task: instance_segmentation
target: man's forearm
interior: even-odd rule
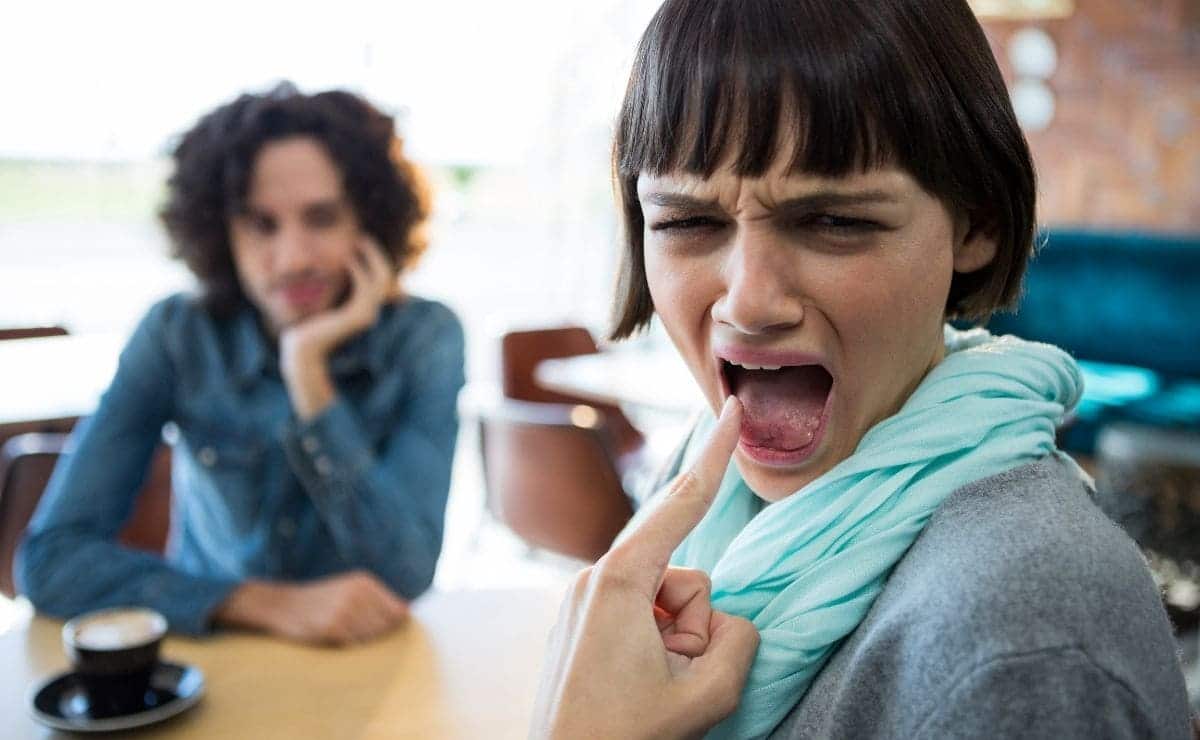
[[[19,583],[38,610],[64,618],[101,608],[124,605],[139,605],[157,610],[167,618],[172,630],[189,634],[203,634],[210,626],[210,618],[215,604],[221,603],[236,586],[229,580],[192,574],[176,569],[155,555],[127,548],[96,536],[78,535],[66,526],[35,534],[24,546]]]

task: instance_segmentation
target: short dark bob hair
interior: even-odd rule
[[[354,93],[335,90],[306,95],[284,82],[261,94],[244,94],[202,117],[179,141],[173,152],[174,171],[168,182],[167,198],[159,214],[172,242],[172,256],[183,260],[201,283],[205,305],[217,316],[228,315],[246,301],[233,262],[229,232],[231,219],[242,213],[257,154],[269,142],[295,136],[311,136],[320,142],[338,167],[345,189],[361,227],[381,245],[399,270],[411,266],[426,248],[423,226],[429,212],[428,189],[420,172],[404,155],[393,119]]]
[[[643,217],[635,186],[641,172],[657,175],[680,170],[708,177],[727,160],[739,175],[754,177],[768,171],[781,141],[795,141],[791,171],[834,177],[887,165],[908,171],[923,188],[998,242],[996,257],[987,267],[970,274],[955,273],[946,306],[946,317],[979,320],[1015,302],[1034,241],[1036,180],[1029,151],[986,37],[965,0],[666,0],[649,24],[638,47],[617,126],[613,156],[615,185],[622,212],[625,244],[618,276],[611,339],[625,338],[645,327],[654,313],[643,258]]]

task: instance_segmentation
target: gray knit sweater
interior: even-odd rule
[[[1076,472],[1053,456],[1038,462],[985,479],[958,490],[946,500],[899,563],[865,619],[834,654],[772,738],[1190,738],[1187,697],[1172,632],[1145,563],[1134,543],[1098,510]]]

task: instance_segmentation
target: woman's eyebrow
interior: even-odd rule
[[[896,194],[886,190],[873,189],[860,191],[824,190],[781,200],[770,209],[779,212],[810,211],[816,209],[843,206],[890,204],[900,202],[900,197]],[[650,192],[641,199],[649,205],[672,208],[703,210],[720,208],[717,199],[706,199],[677,193],[659,192]]]
[[[708,210],[718,208],[720,203],[715,199],[705,199],[676,193],[658,192],[650,192],[641,199],[650,205],[672,208]]]
[[[892,204],[900,202],[900,197],[895,193],[883,190],[844,191],[836,190],[827,190],[812,193],[797,197],[784,199],[775,204],[770,210],[785,213],[801,211],[805,212],[834,207]]]

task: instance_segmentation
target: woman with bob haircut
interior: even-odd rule
[[[1055,444],[1055,427],[1081,397],[1081,374],[1069,355],[1051,346],[949,327],[952,318],[980,321],[1014,303],[1035,236],[1035,180],[1030,155],[984,33],[965,0],[667,0],[653,17],[638,49],[615,136],[614,174],[626,231],[612,338],[629,337],[657,315],[703,391],[712,413],[697,424],[664,480],[674,481],[638,516],[606,556],[576,579],[553,637],[534,723],[542,737],[1081,737],[1189,737],[1189,708],[1171,629],[1144,561],[1133,543],[1091,503],[1091,481]]]

